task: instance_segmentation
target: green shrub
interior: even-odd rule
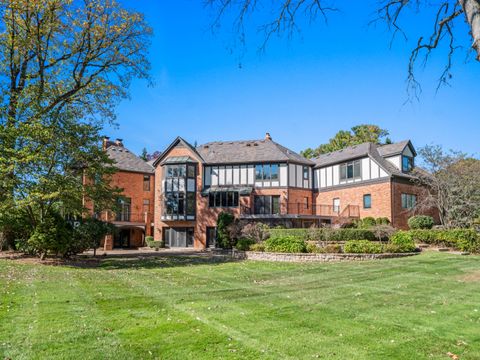
[[[392,235],[390,239],[390,243],[399,247],[400,252],[412,252],[416,250],[415,242],[411,233],[407,231],[399,231]]]
[[[317,228],[311,229],[296,228],[292,229],[270,229],[269,232],[271,237],[284,236],[290,236],[305,241],[344,241],[360,239],[372,240],[372,241],[376,240],[375,234],[370,230],[365,229],[347,228],[334,229],[328,228]]]
[[[476,253],[480,252],[480,236],[474,229],[442,229],[422,230],[410,230],[409,233],[411,234],[414,241],[434,245],[451,247],[458,250]]]
[[[232,239],[229,229],[229,227],[233,224],[235,220],[234,216],[230,213],[226,212],[222,212],[218,215],[217,222],[217,245],[222,248],[231,248],[233,244],[234,239]]]
[[[306,251],[309,253],[319,253],[321,249],[316,244],[312,243],[308,243],[306,246]]]
[[[387,217],[380,217],[376,219],[376,225],[390,225],[391,222],[390,221]]]
[[[344,251],[345,253],[349,253],[362,254],[362,253],[369,254],[374,254],[381,253],[382,251],[382,247],[380,244],[376,243],[366,240],[349,240],[351,241],[347,241],[344,247]]]
[[[253,239],[247,238],[239,238],[235,246],[237,250],[244,251],[248,251],[249,249],[255,242]]]
[[[145,243],[148,244],[146,245],[151,247],[151,245],[154,241],[154,237],[152,236],[146,236],[145,239]]]
[[[73,242],[73,229],[58,213],[53,213],[51,214],[47,214],[41,223],[39,223],[28,240],[28,246],[32,248],[36,254],[40,254],[43,259],[48,253],[52,253],[56,255],[68,256],[73,250],[80,252],[89,248],[84,246],[79,250],[75,240]]]
[[[166,247],[164,241],[155,241],[153,236],[147,236],[145,239],[145,241],[148,247],[157,249]]]
[[[320,252],[325,253],[343,253],[342,248],[340,244],[329,244],[325,246],[321,248],[320,247]]]
[[[377,239],[374,234],[371,230],[363,229],[333,229],[326,233],[325,240],[328,241],[345,241],[361,239],[364,240],[369,240],[373,241]]]
[[[304,240],[291,236],[279,236],[277,237],[271,237],[265,241],[265,251],[272,252],[295,253],[302,253],[306,252],[306,244]]]
[[[415,215],[417,216],[413,216],[408,219],[408,224],[409,228],[413,230],[418,229],[431,229],[434,225],[434,220],[431,216],[419,215]]]
[[[362,219],[361,218],[360,227],[364,229],[368,229],[376,225],[377,224],[375,218],[371,217],[366,217]]]
[[[265,244],[263,243],[256,243],[252,245],[251,245],[249,250],[252,251],[260,252],[264,252],[265,250]]]
[[[402,247],[398,245],[390,243],[383,245],[383,248],[382,252],[385,253],[402,253],[404,252]]]

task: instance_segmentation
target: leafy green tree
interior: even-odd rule
[[[235,218],[231,213],[226,212],[222,212],[218,215],[217,222],[217,243],[221,248],[225,248],[229,249],[234,245],[233,242],[234,240],[231,235],[230,227],[234,224]]]
[[[115,231],[114,227],[112,224],[93,218],[86,218],[79,227],[75,229],[76,235],[80,243],[84,244],[85,248],[92,248],[94,252],[94,256],[96,256],[96,250],[100,245],[101,241],[106,235],[111,234]]]
[[[477,219],[480,215],[480,159],[469,157],[464,153],[452,151],[444,151],[440,145],[429,145],[420,149],[419,153],[423,161],[423,168],[415,168],[416,182],[425,189],[416,206],[416,210],[421,213],[434,209],[438,212],[439,218],[442,225],[448,228],[461,228],[474,226]]]
[[[144,161],[148,161],[148,153],[146,148],[144,147],[142,150],[142,152],[140,156],[140,158],[144,160]]]
[[[114,108],[118,101],[128,95],[128,88],[133,78],[148,79],[149,63],[146,57],[151,31],[140,13],[124,9],[116,0],[0,0],[0,69],[0,134],[0,231],[8,236],[7,243],[12,246],[15,235],[10,221],[2,221],[12,212],[18,212],[21,218],[26,218],[33,232],[54,211],[62,215],[85,212],[85,204],[93,202],[98,210],[109,204],[114,194],[108,184],[108,176],[112,171],[108,158],[101,150],[99,133],[104,123],[115,121]],[[95,179],[83,187],[82,179]]]
[[[343,149],[350,146],[357,145],[362,143],[369,142],[376,144],[382,144],[391,143],[391,141],[388,137],[389,133],[387,130],[383,129],[376,125],[368,124],[363,124],[352,127],[350,130],[340,130],[334,137],[330,139],[328,143],[319,145],[318,147],[314,149],[308,148],[301,152],[302,155],[307,158],[313,158],[322,154]]]

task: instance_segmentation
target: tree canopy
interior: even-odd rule
[[[1,220],[18,212],[14,219],[28,219],[26,224],[34,229],[53,213],[80,215],[85,209],[85,198],[92,200],[98,207],[110,205],[117,191],[109,186],[108,177],[112,170],[111,163],[100,147],[100,132],[105,122],[114,122],[115,116],[114,109],[119,100],[128,96],[128,89],[132,78],[147,79],[150,65],[147,56],[151,31],[141,13],[125,9],[115,0],[0,0],[0,112],[0,227],[0,232],[9,233],[13,222]],[[96,179],[82,186],[83,178]]]
[[[368,124],[363,124],[352,127],[351,130],[339,130],[334,137],[330,139],[328,143],[322,144],[315,148],[307,148],[300,153],[307,158],[313,158],[318,156],[321,154],[330,152],[340,150],[349,146],[357,145],[362,143],[369,142],[376,144],[382,144],[391,142],[388,137],[389,133],[387,130],[383,129],[376,125]]]

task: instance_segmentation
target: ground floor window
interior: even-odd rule
[[[417,196],[413,194],[408,194],[402,193],[401,196],[401,200],[402,208],[405,209],[413,209],[416,205],[417,200]]]
[[[163,240],[166,246],[171,247],[194,247],[194,228],[174,227],[163,227]]]
[[[337,213],[341,212],[340,211],[340,199],[338,198],[334,198],[333,201],[333,211]]]
[[[275,195],[273,196],[254,196],[254,214],[269,215],[276,214],[280,214],[280,196]]]
[[[209,207],[213,208],[216,207],[239,207],[239,192],[235,191],[216,191],[209,194]]]
[[[216,227],[207,227],[206,230],[206,247],[215,248],[216,246],[216,241],[217,231]]]

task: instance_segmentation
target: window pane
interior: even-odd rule
[[[191,165],[189,165],[188,168],[188,172],[187,176],[190,178],[194,178],[195,176],[195,166]]]
[[[179,193],[178,196],[178,214],[180,215],[184,215],[185,211],[185,200],[184,195],[183,193]]]
[[[214,207],[215,205],[215,193],[209,193],[209,207]]]
[[[238,192],[234,192],[233,194],[234,196],[233,201],[233,205],[234,207],[238,207],[239,205],[239,194]]]
[[[271,180],[274,181],[275,181],[279,179],[279,168],[278,164],[272,164],[271,167]]]
[[[255,179],[258,181],[262,181],[263,179],[263,166],[261,165],[256,165],[255,170]]]
[[[271,206],[271,201],[272,197],[270,196],[265,196],[264,199],[264,214],[270,214],[272,213]]]
[[[353,164],[351,163],[347,165],[347,178],[349,179],[353,178]]]
[[[304,180],[308,180],[309,176],[309,171],[307,166],[304,166],[303,169],[303,178]]]
[[[267,164],[263,166],[263,180],[265,180],[269,181],[270,179],[270,165]]]
[[[150,191],[150,176],[146,175],[144,177],[143,186],[143,190],[146,191]]]
[[[346,164],[344,164],[340,166],[340,178],[341,180],[345,180],[347,176],[346,173]]]
[[[223,195],[221,195],[222,197],[222,207],[227,207],[228,205],[227,197],[227,193],[225,192],[220,193]]]
[[[232,207],[233,205],[233,192],[230,192],[230,191],[226,193],[227,197],[227,205],[228,207]]]
[[[254,213],[257,214],[262,214],[264,213],[263,206],[263,196],[255,196],[254,199]]]
[[[272,214],[280,214],[280,196],[273,196],[272,199]]]
[[[195,193],[190,192],[188,193],[187,194],[187,215],[194,216],[195,214]]]
[[[221,192],[216,192],[215,195],[215,205],[216,207],[220,207],[221,205]]]
[[[354,178],[360,177],[361,176],[361,172],[360,161],[355,161],[354,164]]]

